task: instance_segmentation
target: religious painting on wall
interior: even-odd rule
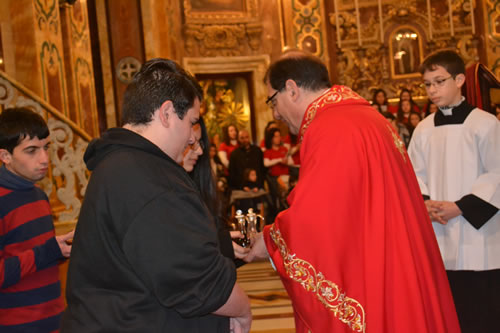
[[[395,30],[391,35],[389,47],[390,47],[391,70],[393,78],[399,78],[419,76],[419,66],[422,60],[423,55],[421,38],[416,30],[412,27],[406,26],[402,26]]]
[[[246,129],[252,134],[249,85],[247,77],[230,74],[228,75],[196,75],[204,93],[204,98],[200,112],[206,124],[209,137],[217,144],[223,140],[223,135],[224,129],[230,125],[235,125],[239,130]]]

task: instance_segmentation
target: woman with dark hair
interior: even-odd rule
[[[210,164],[210,155],[209,157],[210,144],[205,124],[202,118],[200,118],[198,128],[194,128],[196,141],[185,149],[182,167],[188,172],[198,189],[204,202],[214,218],[217,227],[220,245],[221,253],[227,257],[232,259],[244,257],[248,251],[231,241],[231,235],[224,222],[222,216],[222,209],[217,196],[216,186]],[[242,236],[238,233],[232,233],[235,238]]]
[[[238,128],[234,125],[230,125],[225,128],[224,133],[224,141],[220,144],[218,154],[221,161],[225,168],[228,168],[231,153],[238,147]]]
[[[381,113],[389,111],[389,108],[386,91],[382,89],[377,89],[375,90],[374,91],[372,101],[372,105],[375,109]]]
[[[430,100],[429,101],[426,105],[424,109],[425,111],[424,118],[431,114],[436,112],[438,109],[437,105],[435,104]]]
[[[412,111],[409,116],[408,121],[407,127],[410,134],[410,140],[413,133],[418,124],[422,119],[422,118],[421,114],[416,112]]]
[[[399,97],[400,99],[400,104],[402,100],[403,101],[408,101],[410,102],[412,111],[414,111],[420,113],[421,111],[417,104],[413,101],[412,96],[412,94],[410,90],[406,88],[403,88],[400,93]]]
[[[409,116],[412,111],[411,101],[407,100],[400,100],[396,116],[399,123],[406,124],[404,125],[408,124],[409,120]]]

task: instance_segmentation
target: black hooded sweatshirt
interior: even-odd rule
[[[113,128],[104,133],[101,138],[90,142],[84,157],[88,169],[92,171],[76,230],[69,267],[66,293],[68,307],[63,317],[61,332],[73,333],[116,332],[167,332],[172,333],[229,332],[229,319],[211,314],[228,300],[236,280],[235,263],[222,255],[219,249],[216,226],[195,185],[183,168],[150,141],[131,131],[121,128]]]

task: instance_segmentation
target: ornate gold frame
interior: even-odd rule
[[[245,5],[244,11],[213,11],[207,12],[197,11],[193,11],[190,0],[184,0],[184,15],[186,20],[186,24],[219,24],[242,23],[247,23],[256,21],[258,18],[258,0],[243,0]]]
[[[401,25],[395,27],[393,31],[391,32],[388,40],[389,48],[389,59],[391,71],[391,77],[395,79],[412,78],[416,77],[420,77],[420,73],[418,72],[413,73],[409,74],[395,74],[395,69],[393,55],[393,45],[392,41],[395,34],[402,29],[409,29],[416,32],[419,35],[418,42],[420,62],[424,61],[423,60],[423,51],[424,53],[422,42],[422,34],[420,30],[416,27],[412,25]]]
[[[263,81],[266,71],[270,64],[270,57],[267,55],[259,55],[257,56],[212,57],[187,57],[183,58],[183,67],[193,74],[209,74],[232,73],[250,72],[252,77],[253,93],[253,101],[255,120],[255,124],[257,139],[261,139],[260,134],[264,132],[265,125],[268,121],[273,119],[272,113],[267,106],[265,102],[267,98],[267,88]]]

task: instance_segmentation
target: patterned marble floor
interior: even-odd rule
[[[277,274],[273,269],[269,261],[246,264],[238,269],[238,282],[249,296],[252,308],[253,320],[251,332],[257,333],[295,333],[293,314],[291,302]]]

